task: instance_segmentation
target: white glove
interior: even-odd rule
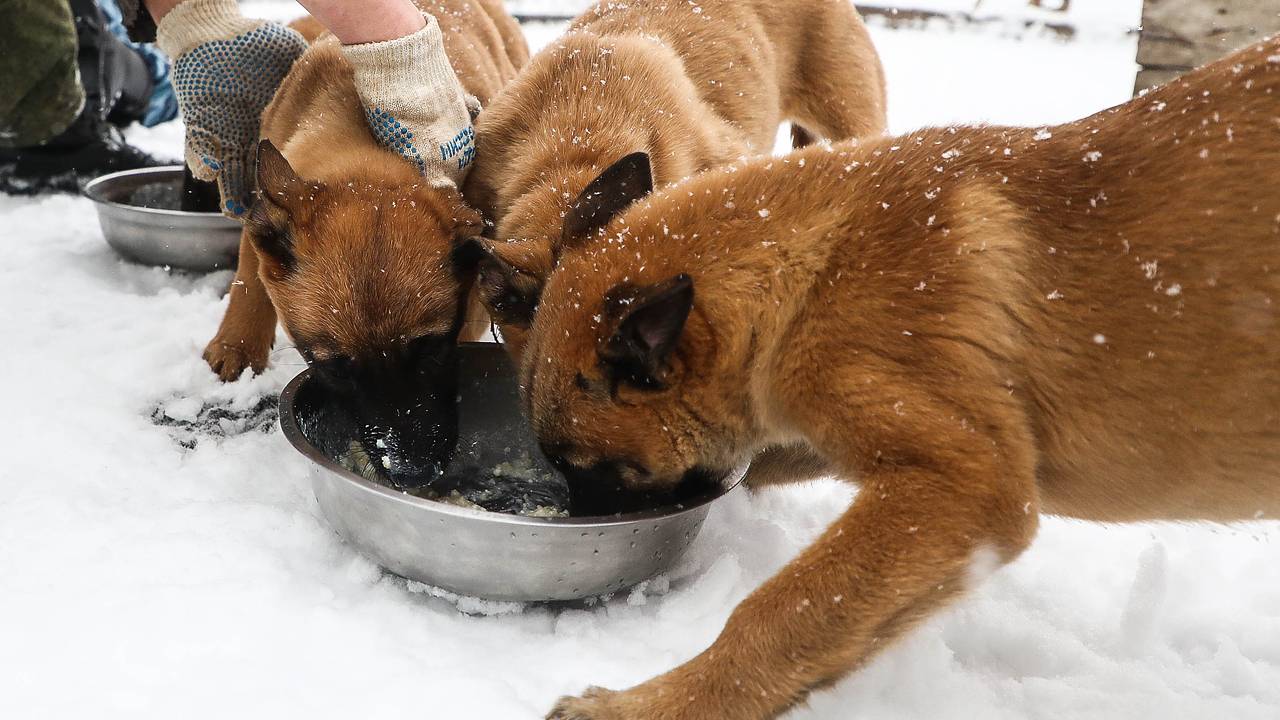
[[[412,162],[430,185],[460,187],[476,154],[475,134],[466,94],[447,57],[439,24],[434,17],[424,14],[426,25],[415,33],[390,41],[343,46],[342,50],[354,69],[355,82],[371,129],[379,142]]]
[[[185,0],[166,15],[157,27],[157,46],[173,59],[173,83],[186,128],[185,158],[195,177],[218,182],[225,215],[238,217],[246,211],[254,186],[255,155],[259,136],[261,114],[296,59],[308,46],[302,35],[282,25],[243,18],[235,0]]]

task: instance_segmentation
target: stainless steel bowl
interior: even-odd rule
[[[241,223],[217,213],[203,213],[143,207],[128,202],[134,192],[148,185],[172,183],[181,186],[183,174],[182,166],[166,166],[117,172],[94,179],[85,187],[85,194],[94,201],[103,234],[109,245],[126,258],[140,263],[199,271],[210,271],[234,266],[238,253]]]
[[[346,448],[353,431],[333,422],[325,403],[323,386],[311,381],[309,369],[290,382],[281,395],[280,418],[285,436],[297,450],[312,461],[312,485],[322,513],[338,534],[373,561],[397,574],[465,596],[508,601],[567,601],[617,592],[669,569],[683,554],[700,529],[712,502],[739,484],[746,468],[721,481],[721,487],[674,508],[608,517],[530,518],[459,507],[413,496],[367,480],[342,467],[332,458]],[[543,470],[550,472],[521,413],[516,380],[504,350],[496,344],[478,343],[463,345],[459,383],[459,442],[478,441],[489,445],[496,459],[526,452]]]

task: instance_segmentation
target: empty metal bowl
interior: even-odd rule
[[[285,437],[312,462],[313,489],[323,514],[338,534],[368,557],[396,574],[466,596],[508,601],[565,601],[617,592],[667,570],[682,556],[702,525],[712,501],[732,490],[741,480],[746,468],[722,479],[716,489],[671,508],[605,517],[534,518],[476,510],[416,497],[370,481],[342,467],[334,458],[343,452],[354,432],[326,402],[324,385],[312,381],[309,369],[290,382],[281,395],[280,416]],[[505,352],[496,344],[474,343],[461,346],[459,389],[459,442],[480,445],[487,462],[498,462],[525,454],[545,472],[554,472],[539,453],[532,432],[521,413],[516,378]]]
[[[117,172],[94,179],[85,187],[85,194],[94,201],[103,234],[109,245],[126,258],[140,263],[199,271],[211,271],[235,266],[242,224],[219,213],[185,211],[144,206],[174,204],[180,195],[183,178],[183,166],[165,166]]]

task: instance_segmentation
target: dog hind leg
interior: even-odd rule
[[[812,18],[804,43],[798,50],[798,66],[792,86],[784,89],[784,111],[786,116],[810,135],[831,141],[878,136],[886,130],[886,96],[884,71],[867,29],[850,2],[822,3]]]
[[[522,30],[519,25],[503,6],[501,0],[475,0],[485,12],[491,18],[503,40],[507,56],[513,67],[518,70],[528,63],[530,56],[529,50]]]

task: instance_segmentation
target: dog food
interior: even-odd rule
[[[351,440],[346,452],[336,458],[341,466],[367,480],[382,484],[380,474],[374,465],[372,460],[362,444],[356,440]]]
[[[526,452],[513,461],[503,461],[491,467],[482,467],[467,453],[461,453],[438,480],[408,492],[413,495],[457,506],[502,513],[545,518],[568,517],[568,491],[563,479],[538,467]],[[370,481],[385,485],[380,463],[369,455],[362,443],[352,439],[345,453],[336,458],[343,467]]]
[[[127,203],[134,206],[152,209],[177,210],[181,209],[182,189],[180,182],[156,182],[139,187],[129,195]]]

